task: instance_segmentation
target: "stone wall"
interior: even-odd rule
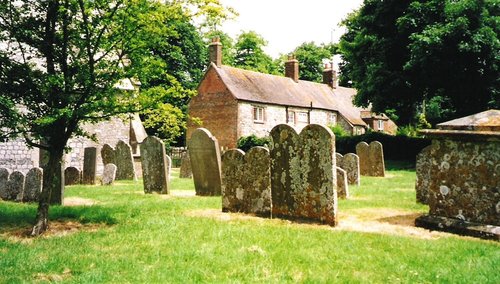
[[[16,140],[3,143],[0,143],[0,168],[4,168],[8,169],[12,172],[15,171],[19,171],[26,174],[30,169],[34,167],[38,167],[39,163],[39,150],[36,148],[28,148],[24,142],[24,139],[16,139]]]

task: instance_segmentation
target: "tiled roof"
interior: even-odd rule
[[[480,113],[461,118],[438,124],[437,128],[444,130],[464,130],[487,131],[500,131],[500,110],[489,110]]]
[[[289,78],[285,77],[267,74],[226,66],[216,67],[213,63],[210,68],[214,68],[222,80],[235,98],[246,101],[307,108],[312,107],[316,109],[320,109],[337,111],[348,120],[351,124],[356,125],[366,126],[360,115],[360,110],[353,106],[352,101],[352,96],[356,93],[355,89],[340,87],[333,89],[327,85],[313,82],[300,80],[296,82]]]

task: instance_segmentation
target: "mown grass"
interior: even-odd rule
[[[0,202],[0,283],[12,283],[59,281],[73,283],[104,282],[125,283],[184,283],[188,282],[231,283],[281,282],[346,283],[500,283],[500,246],[497,242],[466,238],[445,234],[429,239],[413,236],[395,235],[387,232],[369,233],[291,222],[285,220],[254,218],[242,218],[237,214],[221,214],[210,217],[222,207],[220,197],[189,197],[184,194],[194,191],[191,180],[173,178],[172,186],[173,195],[169,197],[142,194],[142,182],[121,182],[112,187],[90,186],[67,186],[66,195],[69,199],[79,198],[85,201],[92,201],[94,205],[66,206],[53,206],[50,214],[52,220],[83,223],[90,226],[73,233],[51,235],[34,239],[13,236],[12,231],[28,228],[35,216],[36,205],[31,205]],[[351,187],[352,200],[339,200],[339,212],[368,220],[379,211],[389,210],[411,214],[426,212],[426,207],[415,203],[414,183],[415,173],[410,170],[390,170],[386,179],[363,177],[361,187]]]

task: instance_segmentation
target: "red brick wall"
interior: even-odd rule
[[[218,76],[215,70],[211,67],[200,85],[198,89],[198,95],[192,98],[188,106],[188,111],[190,118],[188,121],[187,140],[189,140],[193,131],[197,128],[202,127],[208,129],[218,140],[220,146],[227,148],[235,148],[237,140],[237,130],[238,108],[237,100],[233,97]],[[191,118],[196,118],[201,120],[202,125],[196,125]]]

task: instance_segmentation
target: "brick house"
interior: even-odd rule
[[[235,148],[238,138],[254,134],[259,137],[268,136],[271,129],[278,124],[287,123],[298,131],[310,123],[325,125],[339,125],[352,135],[363,134],[369,126],[363,119],[361,115],[362,109],[355,107],[352,103],[352,99],[356,92],[355,89],[337,86],[336,73],[330,68],[325,68],[323,75],[323,83],[299,80],[299,64],[297,60],[291,57],[285,64],[285,77],[260,73],[222,65],[222,46],[218,40],[214,40],[209,46],[210,64],[198,87],[198,95],[191,99],[188,106],[188,112],[190,119],[188,123],[187,135],[188,139],[196,128],[201,127],[207,128],[218,140],[221,147],[228,148]],[[379,131],[385,131],[388,118],[384,116],[370,116],[370,122],[383,128],[374,128]],[[378,123],[379,119],[385,122]]]

